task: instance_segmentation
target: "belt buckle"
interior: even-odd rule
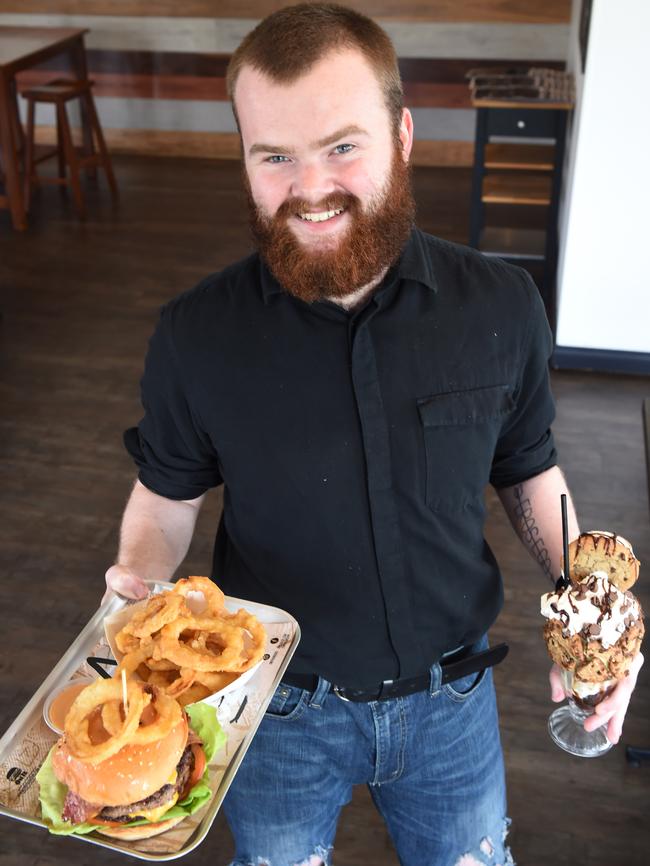
[[[344,696],[341,690],[337,685],[333,685],[332,688],[333,693],[341,700],[346,702],[350,702],[350,699]]]

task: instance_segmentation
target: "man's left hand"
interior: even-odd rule
[[[594,714],[588,717],[584,723],[585,730],[592,731],[607,724],[607,738],[613,744],[619,743],[625,716],[636,681],[644,660],[642,653],[638,653],[633,661],[628,674],[624,679],[620,681],[608,697],[596,705]],[[564,700],[565,694],[561,679],[561,669],[554,664],[550,672],[549,678],[551,686],[552,699],[557,702]]]

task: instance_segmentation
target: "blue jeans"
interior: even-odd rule
[[[321,679],[313,693],[281,683],[223,804],[235,840],[236,852],[232,866],[290,866],[331,862],[331,855],[340,809],[351,800],[352,785],[365,783],[388,828],[402,866],[505,866],[513,862],[505,841],[507,827],[504,771],[491,669],[441,686],[440,664],[431,667],[431,689],[406,697],[368,703],[344,702],[329,690],[329,683]]]

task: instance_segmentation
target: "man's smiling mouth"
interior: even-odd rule
[[[333,210],[318,212],[309,212],[296,214],[301,220],[311,222],[320,222],[328,220],[344,212],[344,208],[338,208]]]

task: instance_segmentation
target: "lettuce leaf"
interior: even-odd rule
[[[86,834],[97,830],[97,825],[86,823],[72,825],[61,817],[68,788],[56,778],[52,766],[53,746],[36,776],[40,789],[40,800],[43,818],[50,832],[59,835]],[[185,707],[192,728],[202,740],[208,765],[215,754],[226,743],[226,736],[218,721],[215,709],[207,704],[200,703]],[[178,802],[165,813],[163,820],[176,817],[186,817],[195,813],[211,799],[212,791],[209,786],[209,771],[207,766],[201,779],[196,783],[183,800]],[[136,826],[149,823],[145,818],[138,818],[122,826]]]
[[[207,762],[211,762],[214,755],[226,743],[226,735],[219,724],[215,708],[205,703],[195,703],[185,708],[190,721],[190,726],[202,740]]]

